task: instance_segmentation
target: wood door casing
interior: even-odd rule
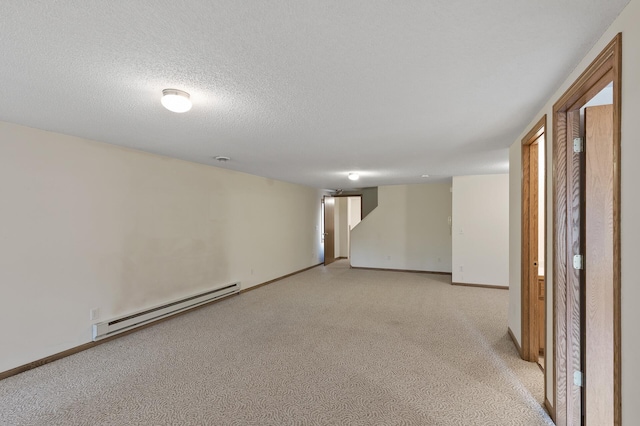
[[[582,388],[574,384],[574,373],[581,370],[581,347],[582,343],[581,326],[581,272],[573,267],[573,256],[581,252],[581,209],[582,161],[582,157],[579,153],[575,153],[573,147],[573,139],[580,137],[580,114],[578,109],[567,113],[567,139],[572,142],[567,145],[567,174],[573,177],[567,183],[568,210],[567,243],[567,283],[566,291],[567,303],[566,318],[568,333],[566,351],[568,380],[567,385],[567,404],[568,410],[571,415],[568,420],[571,425],[581,425],[582,402]]]
[[[576,112],[605,87],[613,81],[612,161],[613,167],[612,187],[613,211],[610,219],[613,231],[612,242],[613,252],[610,268],[613,272],[612,320],[613,324],[613,368],[605,374],[612,376],[613,414],[606,424],[621,425],[621,323],[620,300],[620,156],[622,97],[621,81],[622,59],[622,34],[618,33],[558,100],[553,107],[553,167],[551,175],[553,179],[553,282],[546,287],[553,287],[553,347],[548,350],[554,361],[553,381],[554,399],[552,414],[558,426],[581,426],[580,400],[575,404],[576,387],[573,377],[576,365],[580,366],[580,322],[574,320],[580,317],[580,300],[575,297],[576,281],[579,289],[580,279],[576,280],[572,260],[576,246],[580,240],[581,228],[576,229],[575,215],[581,208],[580,183],[582,172],[576,167],[573,149],[573,138],[579,135],[573,130]],[[590,235],[586,235],[588,245]],[[590,379],[587,372],[586,383]],[[588,426],[596,426],[595,422]]]
[[[538,305],[538,229],[539,225],[538,216],[538,202],[540,196],[544,197],[545,188],[538,188],[539,161],[538,156],[538,144],[545,144],[546,114],[535,125],[522,140],[522,205],[521,258],[521,355],[522,359],[533,362],[538,362],[541,342],[540,337],[545,331],[545,311],[543,306],[541,314]]]

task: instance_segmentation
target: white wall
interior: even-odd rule
[[[315,189],[168,158],[77,138],[0,122],[0,312],[1,372],[90,341],[89,309],[97,307],[105,319],[237,280],[246,288],[321,262],[320,223],[321,193]]]
[[[637,402],[640,391],[640,345],[640,309],[636,308],[640,297],[640,289],[635,265],[640,255],[640,222],[636,219],[640,213],[640,193],[637,189],[637,184],[640,180],[640,168],[635,164],[640,156],[640,146],[637,142],[637,136],[640,132],[640,81],[640,24],[640,0],[631,0],[625,9],[549,100],[539,113],[534,116],[530,124],[522,129],[522,134],[512,145],[510,151],[511,212],[510,217],[510,294],[519,291],[520,283],[520,177],[521,173],[520,156],[520,140],[543,114],[548,116],[547,165],[552,164],[551,142],[553,137],[552,114],[553,105],[618,32],[622,32],[622,113],[621,146],[622,154],[620,163],[621,179],[621,267],[622,373],[622,424],[634,424],[640,416],[640,406]],[[546,281],[552,282],[552,212],[552,167],[547,167],[547,242]],[[520,328],[519,316],[521,311],[519,294],[518,298],[510,297],[509,324],[514,333]],[[547,391],[552,404],[552,379],[553,365],[547,367]],[[547,347],[551,347],[552,321],[548,304],[547,327]],[[548,285],[547,301],[552,301],[552,286]]]
[[[509,277],[509,174],[499,174],[497,175],[463,176],[453,178],[452,263],[453,270],[452,281],[460,283],[492,285],[508,287]]]
[[[361,210],[362,198],[360,197],[348,197],[349,226],[352,229],[360,223],[362,215],[362,208]]]
[[[351,266],[428,271],[451,272],[451,237],[449,231],[448,218],[451,214],[451,201],[450,184],[427,184],[384,186],[378,188],[378,207],[367,216],[351,231]]]

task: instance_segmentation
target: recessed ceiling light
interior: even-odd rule
[[[230,160],[230,157],[222,156],[218,156],[214,157],[214,159],[220,162],[226,162]]]
[[[427,178],[430,176],[428,174],[424,174],[420,176],[423,178]]]
[[[358,180],[360,176],[359,175],[358,173],[349,173],[348,176],[349,179],[353,181]]]
[[[180,90],[174,89],[163,89],[163,96],[161,100],[162,105],[167,109],[172,112],[181,113],[189,111],[192,107],[192,103],[190,99],[190,95],[186,92]]]

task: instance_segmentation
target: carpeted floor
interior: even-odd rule
[[[0,425],[493,425],[553,425],[541,406],[543,398],[543,375],[536,364],[521,361],[507,334],[508,291],[451,286],[449,276],[349,269],[346,260],[317,268],[195,311],[0,382]]]

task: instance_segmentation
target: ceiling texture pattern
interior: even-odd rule
[[[508,148],[628,2],[628,0],[471,0],[387,1],[369,0],[261,1],[224,0],[48,1],[3,0],[0,5],[0,120],[320,188],[330,189],[440,181],[455,175],[502,173],[508,171]],[[194,104],[191,111],[180,115],[165,110],[159,101],[165,87],[188,91]],[[347,172],[361,172],[360,181],[348,181]],[[231,156],[227,163],[218,163],[213,156]]]

